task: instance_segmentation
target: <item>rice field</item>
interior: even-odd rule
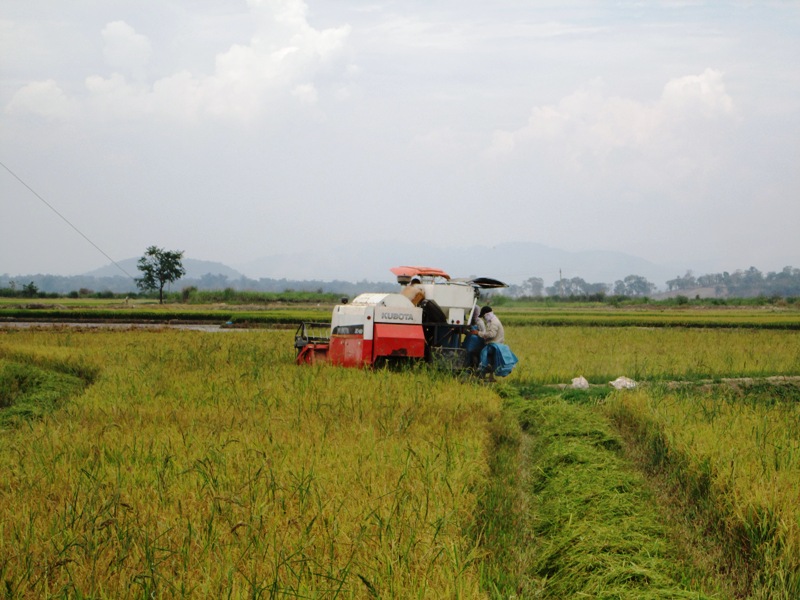
[[[800,417],[796,387],[762,383],[762,378],[800,376],[800,335],[787,329],[573,326],[507,326],[507,341],[522,360],[509,379],[491,388],[424,368],[395,372],[294,365],[290,331],[255,330],[213,334],[193,331],[56,329],[0,330],[0,399],[0,502],[0,589],[10,598],[71,597],[126,598],[222,597],[239,598],[416,598],[599,597],[798,598],[800,563]],[[669,523],[680,522],[720,551],[704,564]],[[607,382],[623,375],[640,382],[636,390],[612,391]],[[580,374],[593,384],[585,393],[563,387]]]
[[[509,308],[505,316],[504,323],[515,326],[537,325],[556,326],[648,327],[677,327],[779,329],[800,330],[800,313],[795,306],[764,306],[760,308],[744,307],[713,308],[709,307],[672,307],[656,305],[651,306],[629,307],[601,306],[573,308],[566,306],[542,308],[527,308],[519,307]]]
[[[678,499],[687,517],[695,521],[697,529],[715,538],[722,549],[723,569],[738,588],[754,598],[800,598],[800,382],[761,384],[745,382],[734,386],[727,384],[690,391],[662,386],[611,396],[604,409],[613,421],[636,442],[644,469],[660,476]]]
[[[461,385],[427,370],[400,373],[293,366],[292,339],[286,332],[249,332],[231,335],[173,331],[63,331],[6,331],[0,334],[0,356],[5,363],[40,363],[65,371],[79,364],[97,369],[94,381],[81,395],[72,394],[57,410],[0,431],[0,577],[8,597],[347,597],[479,597],[477,545],[469,530],[478,492],[487,474],[488,424],[501,413],[500,401],[488,388]]]
[[[583,376],[591,383],[603,384],[624,375],[637,381],[697,380],[739,377],[765,377],[800,373],[800,337],[795,331],[758,329],[716,328],[574,327],[531,326],[508,329],[507,339],[517,355],[526,357],[515,374],[516,380],[525,385],[538,384],[569,384],[574,377]]]

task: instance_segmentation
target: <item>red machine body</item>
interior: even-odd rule
[[[307,342],[298,348],[297,363],[314,363],[323,361],[342,366],[365,366],[374,364],[382,359],[424,358],[426,348],[424,331],[422,325],[422,309],[416,307],[405,295],[391,293],[387,294],[360,294],[352,303],[337,305],[333,311],[329,337],[321,336],[307,336]],[[300,334],[297,339],[304,337]]]
[[[478,280],[453,280],[443,270],[427,267],[396,267],[390,270],[396,275],[401,288],[400,293],[367,293],[359,295],[351,302],[334,306],[330,325],[319,323],[302,323],[295,337],[298,364],[313,364],[322,362],[351,367],[369,366],[384,362],[412,359],[432,359],[446,355],[448,364],[459,365],[463,362],[462,336],[475,313],[479,288],[504,287],[502,282],[485,278]]]

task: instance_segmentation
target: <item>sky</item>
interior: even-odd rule
[[[765,272],[800,264],[800,2],[617,1],[427,0],[3,0],[0,18],[0,273],[73,275],[142,254],[151,245],[184,252],[185,257],[222,262],[233,267],[275,254],[328,249],[353,242],[396,242],[454,247],[527,241],[571,251],[619,251],[700,274],[755,266]]]

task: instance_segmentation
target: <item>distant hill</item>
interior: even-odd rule
[[[356,243],[327,248],[321,253],[318,248],[308,251],[268,256],[236,266],[250,277],[359,281],[365,279],[376,281],[395,281],[389,268],[400,265],[421,265],[441,268],[454,277],[481,276],[493,277],[509,283],[519,283],[531,277],[541,277],[548,286],[559,280],[559,271],[565,279],[579,277],[590,283],[613,283],[632,274],[641,275],[662,289],[666,281],[686,271],[652,263],[639,257],[619,252],[603,251],[570,252],[534,243],[512,242],[492,246],[470,245],[454,248],[443,248],[429,245],[400,242],[382,242],[378,243]]]
[[[675,286],[682,273],[689,277],[688,268],[655,264],[638,257],[619,252],[601,251],[570,252],[533,243],[506,243],[490,247],[475,245],[453,248],[441,248],[430,245],[395,242],[364,243],[269,256],[232,268],[222,263],[188,258],[182,259],[188,275],[169,286],[173,291],[192,286],[202,290],[231,288],[242,290],[280,292],[285,290],[333,292],[351,296],[368,291],[387,291],[397,284],[389,269],[394,266],[415,265],[441,268],[454,277],[491,277],[516,286],[533,277],[542,278],[545,287],[552,287],[562,276],[565,282],[578,277],[588,284],[604,284],[608,287],[632,274],[644,277],[659,288],[651,297],[662,298],[678,295],[690,297],[752,297],[758,295],[786,297],[798,295],[800,287],[800,269],[786,267],[776,272],[762,273],[753,267],[731,272],[705,274],[697,279],[705,288]],[[80,289],[101,292],[125,293],[137,291],[134,279],[141,275],[137,268],[137,259],[131,258],[118,262],[126,276],[114,263],[79,276],[0,274],[0,288],[13,280],[33,283],[43,292],[66,293]],[[675,289],[671,294],[665,290],[668,286]]]
[[[224,264],[217,262],[187,258],[183,258],[182,263],[186,271],[186,279],[199,279],[205,275],[222,275],[232,280],[239,279],[243,276],[240,272]],[[114,264],[110,264],[100,268],[84,274],[85,276],[102,278],[103,277],[112,277],[124,275],[120,269]],[[142,275],[137,266],[139,258],[131,258],[116,262],[130,276],[136,278]]]

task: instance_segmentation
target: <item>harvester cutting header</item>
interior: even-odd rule
[[[426,360],[454,370],[470,367],[470,342],[469,327],[477,318],[480,290],[507,287],[504,283],[491,278],[453,279],[445,272],[436,268],[403,266],[390,269],[401,286],[400,292],[359,294],[351,303],[345,302],[334,307],[330,325],[321,323],[302,323],[295,337],[298,364],[325,362],[343,366],[358,367],[413,360]]]

